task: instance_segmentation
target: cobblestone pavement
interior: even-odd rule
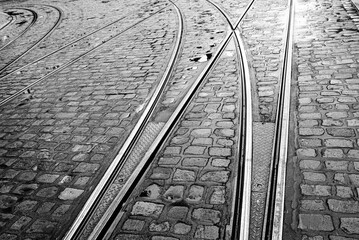
[[[238,141],[239,89],[238,71],[236,67],[236,55],[233,42],[230,47],[224,53],[210,77],[196,97],[172,135],[139,186],[135,190],[128,205],[124,207],[125,214],[113,235],[113,239],[140,239],[144,238],[159,239],[163,236],[168,236],[162,239],[224,239],[226,226],[230,224],[231,207],[227,203],[232,201],[232,191],[235,161],[238,157],[235,146]]]
[[[332,240],[353,239],[359,239],[358,197],[359,175],[358,161],[359,155],[357,126],[358,128],[358,41],[359,37],[358,28],[358,12],[350,1],[342,0],[328,1],[324,0],[312,1],[304,1],[300,0],[297,5],[296,16],[295,40],[296,84],[295,120],[293,127],[297,136],[291,140],[295,148],[292,158],[293,171],[295,175],[288,187],[288,210],[286,231],[290,239],[328,239]]]
[[[177,37],[179,24],[174,5],[178,6],[184,17],[182,46],[169,82],[150,122],[163,126],[215,53],[229,31],[227,21],[207,0],[115,0],[14,1],[0,0],[0,28],[13,17],[15,22],[0,31],[0,240],[39,239],[62,239],[136,124],[165,71]],[[359,78],[358,71],[359,12],[349,0],[296,0],[296,11],[292,130],[290,145],[284,239],[317,240],[340,240],[359,239],[359,179],[358,100]],[[238,162],[239,123],[241,101],[237,53],[232,39],[204,83],[199,88],[192,102],[122,209],[124,215],[112,234],[111,239],[146,239],[157,240],[202,239],[225,239],[231,228],[234,178],[238,175],[234,168]],[[270,160],[271,136],[263,143],[263,134],[274,129],[280,74],[282,64],[287,1],[256,0],[240,26],[250,67],[252,83],[254,131],[258,147],[253,155],[254,160],[253,177],[255,183],[252,190],[259,196],[251,205],[261,210],[253,213],[251,239],[259,239],[265,195],[269,162],[256,161],[265,156]],[[215,0],[230,16],[233,25],[241,15],[250,1]],[[6,66],[34,44],[54,26],[59,19],[59,25],[38,46],[10,66]],[[24,35],[9,46],[2,48],[26,28],[35,17],[31,10],[38,14],[38,20]]]
[[[72,222],[127,136],[141,113],[141,107],[160,77],[174,40],[176,26],[175,15],[163,10],[147,21],[112,40],[56,75],[47,79],[10,103],[1,107],[0,121],[1,135],[1,193],[0,197],[1,219],[1,229],[0,239],[48,239],[61,238]],[[126,21],[127,25],[133,24],[147,16],[137,8],[137,12]],[[154,11],[167,5],[162,2],[150,1],[145,3]],[[69,52],[63,57],[73,57],[82,52],[78,51]],[[18,83],[32,80],[32,78],[18,79]],[[6,90],[11,90],[12,86],[4,84]],[[108,36],[101,35],[102,39],[96,40],[101,42]],[[34,68],[41,74],[43,69]],[[73,38],[70,31],[68,36]]]

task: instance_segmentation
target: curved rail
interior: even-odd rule
[[[0,27],[0,31],[4,29],[14,22],[15,20],[13,16],[9,16],[11,17],[11,20],[1,26]]]
[[[234,199],[232,207],[233,213],[231,219],[231,226],[232,230],[229,237],[234,240],[240,239],[245,240],[249,239],[249,233],[251,193],[251,182],[252,160],[252,153],[253,149],[252,142],[252,107],[250,75],[249,70],[248,63],[245,52],[244,44],[238,29],[239,25],[253,4],[255,0],[252,0],[247,6],[243,13],[234,25],[232,25],[228,14],[216,3],[210,0],[206,0],[221,12],[234,32],[234,38],[238,47],[237,51],[240,63],[239,64],[241,84],[242,86],[241,116],[240,121],[238,151],[240,158],[238,165],[238,173],[235,178],[234,189],[233,195]],[[241,202],[237,200],[241,198]]]
[[[264,221],[265,223],[262,234],[262,239],[282,239],[283,220],[284,210],[284,205],[285,183],[287,158],[289,127],[290,108],[291,76],[292,55],[293,43],[294,13],[294,4],[293,0],[288,0],[288,18],[285,36],[286,41],[285,44],[283,64],[281,75],[281,81],[277,106],[275,130],[275,139],[272,154],[272,158],[273,160],[270,167],[270,176],[269,180]]]
[[[120,220],[123,213],[121,209],[122,205],[126,202],[128,195],[136,186],[136,185],[147,170],[146,166],[150,164],[155,155],[172,131],[185,112],[187,108],[193,99],[198,89],[203,85],[204,81],[217,63],[228,44],[234,35],[239,34],[238,32],[231,31],[222,42],[213,56],[200,74],[194,82],[169,119],[149,148],[131,176],[130,176],[125,185],[120,191],[116,198],[112,203],[107,212],[112,215],[109,217],[103,217],[105,218],[102,224],[89,239],[107,239],[111,236],[111,232]],[[246,127],[250,128],[251,122],[251,113],[249,115],[248,123]],[[250,89],[245,90],[245,94],[250,96]],[[251,152],[247,145],[244,150]],[[247,142],[251,143],[251,139],[245,138]],[[242,58],[244,63],[246,62],[245,58]],[[250,106],[247,112],[251,112]],[[246,86],[249,86],[248,81]],[[249,138],[252,136],[249,133]]]
[[[126,17],[122,17],[104,26],[85,35],[65,45],[54,51],[43,56],[19,68],[13,70],[9,72],[5,75],[0,77],[0,80],[5,78],[31,65],[33,65],[42,60],[48,57],[53,55],[69,46],[70,46],[102,30],[124,19]]]
[[[183,23],[183,16],[178,7],[170,0],[169,0],[175,7],[178,17],[179,24],[178,35],[172,53],[165,71],[148,104],[133,130],[116,157],[109,167],[104,176],[96,187],[67,234],[64,239],[68,240],[73,239],[77,239],[84,236],[81,235],[88,220],[90,219],[99,203],[102,199],[112,183],[114,182],[117,174],[123,166],[131,151],[132,151],[140,136],[143,132],[159,101],[172,73],[182,47]],[[107,225],[112,217],[118,206],[115,202],[108,208],[106,212],[91,234],[87,239],[103,239],[106,235],[106,230],[111,227]],[[109,222],[113,223],[114,221]]]
[[[29,48],[24,52],[11,61],[2,68],[0,69],[0,73],[4,72],[3,71],[11,66],[26,55],[27,54],[36,47],[42,42],[50,35],[52,34],[54,30],[58,27],[61,22],[63,17],[63,13],[61,9],[57,7],[48,5],[43,5],[45,6],[53,8],[57,11],[59,15],[57,20],[53,27],[43,36],[37,41]],[[30,9],[25,9],[28,10],[35,13],[34,11]],[[19,9],[21,9],[20,7]],[[37,16],[37,13],[36,14]]]
[[[67,62],[58,68],[50,72],[44,76],[30,84],[26,86],[20,90],[17,91],[9,97],[1,101],[0,102],[0,107],[15,99],[20,96],[26,91],[32,87],[52,76],[66,68],[93,52],[108,42],[114,39],[120,35],[141,23],[164,9],[165,8],[161,8],[161,9],[157,11],[151,15],[137,22],[126,28],[120,32],[112,36],[108,39],[103,41],[99,44],[93,48],[87,51],[74,59]]]
[[[20,34],[10,41],[4,45],[5,46],[0,47],[0,51],[2,50],[11,44],[18,39],[30,29],[36,22],[38,18],[38,14],[34,11],[30,9],[24,8],[16,8],[19,9],[25,10],[30,12],[33,16],[33,18],[31,22],[24,30],[20,32]]]

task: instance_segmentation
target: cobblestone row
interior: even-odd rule
[[[161,0],[148,0],[140,1],[136,0],[130,1],[125,1],[121,0],[117,1],[96,1],[92,0],[90,4],[87,0],[79,0],[73,1],[69,0],[53,3],[53,1],[48,0],[40,3],[56,6],[63,10],[65,16],[57,30],[53,33],[33,51],[28,54],[17,64],[10,68],[6,72],[15,69],[58,49],[64,45],[80,37],[112,22],[123,17],[127,19],[132,19],[132,21],[141,18],[144,13],[151,13],[151,9],[156,10],[156,6],[164,7],[168,2]],[[97,44],[103,40],[105,36],[98,36],[84,44],[78,44],[70,48],[74,51],[79,48],[87,48]],[[25,6],[32,8],[37,8],[39,1],[27,1]],[[4,7],[18,6],[17,5],[4,3]],[[35,35],[36,35],[32,30],[32,34]]]
[[[252,78],[256,85],[253,87],[256,94],[255,102],[253,110],[257,119],[255,121],[269,122],[274,120],[275,116],[278,87],[279,82],[282,57],[284,45],[284,30],[286,26],[286,18],[287,1],[283,0],[277,1],[272,1],[256,0],[251,9],[245,17],[241,26],[242,33],[244,37],[244,41],[248,48],[247,54],[252,74]]]
[[[76,216],[133,127],[141,113],[146,100],[161,76],[163,70],[167,64],[169,54],[176,32],[176,15],[172,9],[146,21],[136,28],[104,46],[98,50],[42,84],[35,86],[31,93],[1,108],[0,121],[0,211],[0,224],[1,228],[0,239],[16,239],[35,238],[48,239],[61,238]]]
[[[197,95],[172,135],[161,151],[143,180],[136,188],[124,209],[125,214],[113,235],[113,239],[162,239],[166,240],[177,239],[224,239],[226,226],[229,222],[231,211],[226,203],[231,202],[232,190],[233,169],[235,165],[236,153],[238,114],[238,94],[239,90],[238,73],[236,67],[235,53],[232,42],[232,48],[227,50],[208,80]]]
[[[4,79],[2,79],[2,83],[0,87],[0,100],[3,100],[49,73],[64,65],[87,51],[91,50],[96,46],[105,42],[111,37],[119,33],[128,27],[149,16],[150,12],[137,12],[141,17],[135,15],[125,19],[110,27],[96,33],[73,45],[72,45],[53,55],[48,57],[41,61],[15,74],[8,76]],[[154,11],[157,11],[165,5],[159,5],[151,6]]]
[[[157,119],[159,121],[165,121],[172,111],[171,109],[175,108],[199,74],[218,47],[218,46],[225,36],[227,29],[227,24],[219,12],[205,0],[196,1],[186,0],[178,0],[176,3],[183,13],[185,21],[185,34],[182,52],[180,55],[176,68],[165,91],[164,97],[162,99],[161,111]]]
[[[349,1],[335,1],[318,0],[316,1],[299,1],[297,9],[296,40],[296,61],[298,69],[297,78],[297,91],[298,97],[296,114],[297,118],[297,140],[296,156],[294,163],[298,176],[295,184],[296,196],[292,203],[293,207],[297,209],[293,213],[292,228],[297,231],[297,239],[359,239],[358,201],[359,185],[359,168],[358,113],[358,73],[359,61],[358,54],[359,38],[358,23],[359,15]]]
[[[20,38],[15,42],[5,49],[1,50],[0,61],[0,69],[6,66],[10,62],[12,61],[24,52],[34,44],[42,37],[54,26],[60,15],[56,10],[47,6],[39,6],[34,8],[35,12],[38,14],[38,18],[34,25]],[[15,28],[16,30],[17,26],[12,24],[11,29]],[[24,20],[23,21],[31,21],[33,20]]]

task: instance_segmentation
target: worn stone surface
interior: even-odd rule
[[[356,187],[359,182],[357,175],[358,147],[357,121],[358,97],[358,75],[356,70],[358,66],[358,13],[351,1],[343,0],[328,1],[324,0],[311,1],[298,1],[296,5],[296,16],[294,40],[295,82],[293,102],[295,118],[293,124],[295,131],[292,141],[295,145],[295,154],[290,163],[295,174],[287,177],[294,184],[286,187],[294,189],[291,194],[287,196],[287,203],[291,204],[291,210],[286,219],[289,227],[285,227],[285,231],[291,233],[292,239],[359,239],[357,222],[356,216],[359,209],[358,205]]]

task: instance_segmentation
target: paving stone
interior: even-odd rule
[[[323,200],[301,200],[300,203],[301,209],[305,211],[318,211],[325,210],[325,205]]]
[[[59,199],[64,200],[74,200],[80,196],[84,191],[84,190],[77,189],[71,188],[65,188],[60,194],[58,197]]]
[[[355,131],[353,129],[349,128],[328,128],[327,131],[328,134],[335,137],[351,137],[355,136]]]
[[[299,128],[299,135],[304,136],[318,136],[323,135],[325,131],[323,130],[325,129],[319,128]]]
[[[349,234],[359,234],[359,218],[340,218],[340,228],[344,230],[343,231],[348,233]]]
[[[215,158],[217,159],[213,159],[212,162],[212,166],[215,167],[228,167],[231,162],[229,159],[221,159]]]
[[[158,162],[159,165],[174,165],[178,164],[181,159],[180,157],[161,157]]]
[[[43,174],[37,177],[37,181],[44,183],[52,183],[61,175],[53,174]]]
[[[193,155],[203,155],[206,149],[206,147],[198,146],[190,146],[188,147],[184,150],[184,154]]]
[[[122,229],[130,231],[141,231],[143,229],[145,222],[141,220],[131,219],[127,219],[125,223],[123,224]]]
[[[325,231],[330,231],[334,230],[333,222],[331,216],[327,215],[315,214],[299,214],[299,223],[298,228],[305,230]]]
[[[182,162],[182,165],[185,166],[192,166],[203,167],[207,165],[207,163],[208,159],[206,158],[184,158]]]
[[[15,209],[17,210],[15,211],[32,211],[33,209],[38,203],[37,201],[30,200],[26,200],[22,202],[17,205]]]
[[[177,201],[183,198],[184,190],[184,186],[178,185],[176,186],[170,186],[167,190],[163,195],[163,196],[166,200]]]
[[[359,212],[359,202],[346,200],[345,201],[333,199],[329,199],[328,202],[329,209],[335,212],[348,213],[355,213]]]
[[[174,233],[183,235],[188,234],[191,230],[191,225],[188,225],[184,223],[176,223],[174,226],[173,231]]]
[[[349,150],[348,153],[348,157],[351,158],[359,158],[359,150]]]
[[[222,148],[214,147],[210,147],[209,150],[209,155],[212,156],[218,156],[222,157],[231,156],[232,153],[231,148]]]
[[[165,232],[169,231],[170,227],[170,223],[169,222],[165,222],[156,224],[157,223],[152,222],[149,227],[149,231],[154,232]]]
[[[153,171],[152,176],[151,174],[150,178],[155,179],[166,179],[170,178],[171,174],[172,174],[172,170],[168,168],[163,168],[157,167],[159,168],[154,168]]]
[[[93,173],[97,171],[100,167],[100,164],[95,164],[82,162],[73,170],[74,172],[89,173],[87,172]]]
[[[324,150],[324,152],[323,157],[328,158],[344,158],[344,154],[342,149],[328,149]]]
[[[49,188],[44,188],[40,190],[36,193],[36,196],[47,198],[51,198],[52,197],[58,192],[58,188],[56,187],[47,187]]]
[[[221,212],[216,210],[202,208],[198,208],[193,210],[192,217],[196,220],[201,222],[205,222],[209,224],[215,224],[221,221]]]
[[[51,202],[45,202],[37,209],[37,213],[42,214],[50,212],[51,210],[55,205],[55,203]]]
[[[315,170],[320,168],[320,166],[321,162],[316,160],[301,160],[299,164],[300,164],[300,168],[303,169],[310,169]]]
[[[348,161],[337,161],[333,160],[335,161],[325,161],[325,165],[327,169],[332,170],[347,170],[348,168]]]
[[[322,173],[308,172],[303,172],[304,179],[308,181],[317,182],[322,182],[326,181],[326,175]]]
[[[132,209],[131,214],[134,215],[150,216],[153,217],[158,218],[159,216],[162,212],[164,205],[155,203],[138,201],[139,202],[136,202]]]
[[[40,219],[39,219],[35,221],[26,232],[31,233],[52,233],[56,228],[57,224],[54,222],[49,221]]]
[[[198,202],[199,201],[202,199],[204,192],[204,187],[197,185],[192,185],[189,190],[188,197],[185,199],[188,201]]]
[[[13,230],[19,231],[26,227],[26,226],[31,222],[32,218],[24,216],[21,216],[10,228]]]
[[[194,171],[187,170],[177,169],[174,174],[173,179],[173,181],[187,182],[191,182],[195,181],[196,177],[196,175]]]
[[[196,230],[194,237],[196,238],[203,239],[219,239],[219,229],[217,226],[213,226],[199,225]]]
[[[208,181],[224,183],[228,181],[230,173],[229,171],[212,171],[203,174],[200,179],[202,181]]]
[[[191,135],[197,138],[202,137],[207,138],[208,136],[209,138],[212,132],[212,130],[210,129],[194,129],[196,130],[192,130]]]
[[[180,219],[184,220],[185,219],[187,215],[189,210],[188,207],[179,206],[175,206],[170,208],[167,215],[171,217],[172,218],[176,219]]]
[[[345,148],[345,147],[349,148],[353,148],[354,146],[353,142],[351,140],[345,139],[325,139],[324,142],[326,147],[341,147]]]
[[[16,194],[31,195],[34,191],[38,189],[39,185],[37,184],[22,184],[14,190],[15,195]]]
[[[331,186],[319,185],[315,185],[303,184],[300,186],[302,193],[302,194],[306,195],[323,196],[330,196],[331,194]]]
[[[298,157],[303,158],[312,157],[316,157],[317,155],[316,151],[314,150],[316,149],[297,149],[297,153]]]
[[[336,190],[337,194],[335,194],[339,197],[344,198],[352,198],[354,196],[352,191],[350,187],[338,186],[337,185]]]
[[[161,193],[162,190],[160,186],[156,184],[152,184],[147,187],[146,188],[140,195],[142,197],[146,197],[150,199],[156,199],[160,197]]]

